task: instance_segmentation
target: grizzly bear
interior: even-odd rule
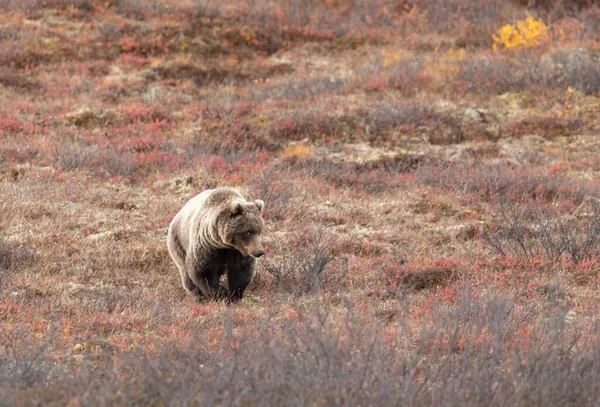
[[[169,252],[180,272],[183,285],[186,290],[198,297],[205,297],[213,299],[224,299],[233,302],[241,300],[247,287],[254,278],[256,259],[264,254],[261,238],[264,224],[262,213],[265,203],[261,200],[249,202],[238,192],[231,188],[217,188],[200,193],[189,201],[174,218],[169,226],[167,240]],[[218,282],[223,274],[227,274],[227,289]]]

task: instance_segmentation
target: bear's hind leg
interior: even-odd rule
[[[176,227],[175,223],[170,225],[168,233],[167,242],[168,250],[180,273],[182,284],[186,291],[195,296],[202,296],[203,294],[201,290],[194,283],[189,276],[186,270],[186,252],[182,245],[178,235],[175,231]]]

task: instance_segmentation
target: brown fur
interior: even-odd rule
[[[230,188],[219,188],[205,191],[190,200],[175,217],[169,227],[167,241],[169,252],[180,272],[183,285],[187,291],[197,296],[204,296],[210,298],[224,298],[234,301],[241,300],[246,288],[254,278],[256,258],[265,254],[260,239],[264,224],[261,214],[265,202],[259,200],[249,202],[238,192]],[[219,279],[223,274],[227,274],[228,288],[219,285]]]

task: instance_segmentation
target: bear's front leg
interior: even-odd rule
[[[186,271],[192,282],[196,285],[205,297],[216,299],[223,299],[228,298],[229,294],[227,289],[219,284],[220,274],[218,268],[207,259],[197,259],[192,256],[188,256],[186,259]]]
[[[226,266],[227,270],[228,285],[229,291],[229,301],[236,302],[243,298],[245,290],[252,281],[254,277],[256,260],[251,257],[244,257],[236,251],[232,251],[232,254]]]

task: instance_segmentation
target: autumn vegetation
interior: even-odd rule
[[[597,1],[353,0],[180,0],[0,0],[0,406],[257,406],[274,405],[597,406],[600,399],[600,329],[598,294],[600,283],[600,5]],[[167,224],[187,200],[206,188],[235,186],[249,199],[265,200],[265,252],[257,277],[240,304],[196,300],[185,293],[166,247]]]

